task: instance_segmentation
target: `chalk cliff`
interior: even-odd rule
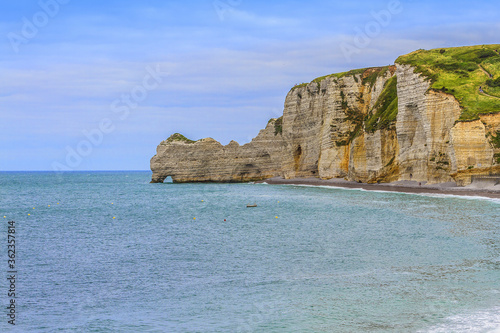
[[[157,146],[157,153],[151,160],[152,182],[163,182],[167,176],[171,176],[174,182],[237,182],[261,180],[276,176],[287,178],[314,177],[325,179],[340,177],[350,180],[372,183],[400,180],[412,180],[433,183],[455,181],[461,185],[469,184],[472,175],[500,172],[500,115],[499,110],[485,110],[472,119],[461,119],[464,108],[457,97],[445,89],[437,90],[432,87],[433,81],[414,66],[398,62],[393,66],[365,69],[330,75],[292,88],[285,99],[283,116],[277,119],[271,119],[265,128],[249,143],[241,146],[233,141],[225,146],[210,138],[191,142],[177,133]]]

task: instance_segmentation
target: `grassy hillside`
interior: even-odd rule
[[[411,65],[415,67],[416,71],[428,77],[432,84],[431,89],[439,90],[454,95],[463,107],[463,111],[460,120],[466,120],[477,119],[480,113],[500,112],[500,44],[473,46],[427,50],[419,50],[398,58],[395,63]],[[479,87],[485,92],[481,93]]]

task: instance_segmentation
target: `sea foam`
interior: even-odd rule
[[[423,331],[418,332],[437,333],[460,332],[477,332],[500,333],[500,307],[493,307],[495,308],[477,311],[472,313],[455,315],[447,318],[443,322]]]

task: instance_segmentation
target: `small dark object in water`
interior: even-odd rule
[[[247,204],[246,208],[247,207],[248,208],[253,207],[257,207],[257,204]]]

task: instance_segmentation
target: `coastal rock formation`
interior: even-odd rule
[[[430,90],[430,82],[424,77],[414,72],[413,67],[403,65],[398,67],[398,95],[399,99],[397,123],[397,138],[399,145],[398,162],[400,171],[399,180],[407,180],[428,181],[432,183],[453,181],[449,172],[457,170],[452,142],[450,142],[451,130],[461,114],[461,109],[457,100],[451,95]]]
[[[271,119],[266,127],[249,143],[242,146],[233,141],[225,146],[210,138],[193,142],[176,133],[157,147],[157,153],[151,160],[152,182],[163,182],[166,177],[171,176],[174,182],[237,182],[261,180],[276,176],[287,178],[316,177],[324,179],[339,178],[368,183],[407,180],[432,183],[455,181],[461,185],[469,184],[472,176],[500,172],[500,113],[485,110],[474,119],[461,119],[464,108],[452,92],[433,88],[433,81],[414,66],[404,63],[397,63],[393,66],[365,69],[330,75],[292,88],[286,97],[283,116],[277,119]]]
[[[241,146],[233,140],[225,147],[211,137],[194,142],[176,133],[157,147],[157,155],[151,159],[151,169],[154,170],[152,182],[162,182],[170,175],[174,182],[241,182],[259,180],[275,176],[276,170],[280,170],[282,163],[282,157],[286,146],[280,135],[275,135],[276,120],[272,119],[268,124],[250,143]]]
[[[465,122],[458,122],[451,130],[451,136],[454,154],[453,157],[453,171],[452,176],[460,185],[466,185],[470,183],[471,176],[476,175],[482,175],[490,173],[496,174],[500,173],[499,153],[500,149],[490,142],[488,138],[493,136],[496,133],[500,133],[500,114],[490,115],[481,116],[480,120]]]

